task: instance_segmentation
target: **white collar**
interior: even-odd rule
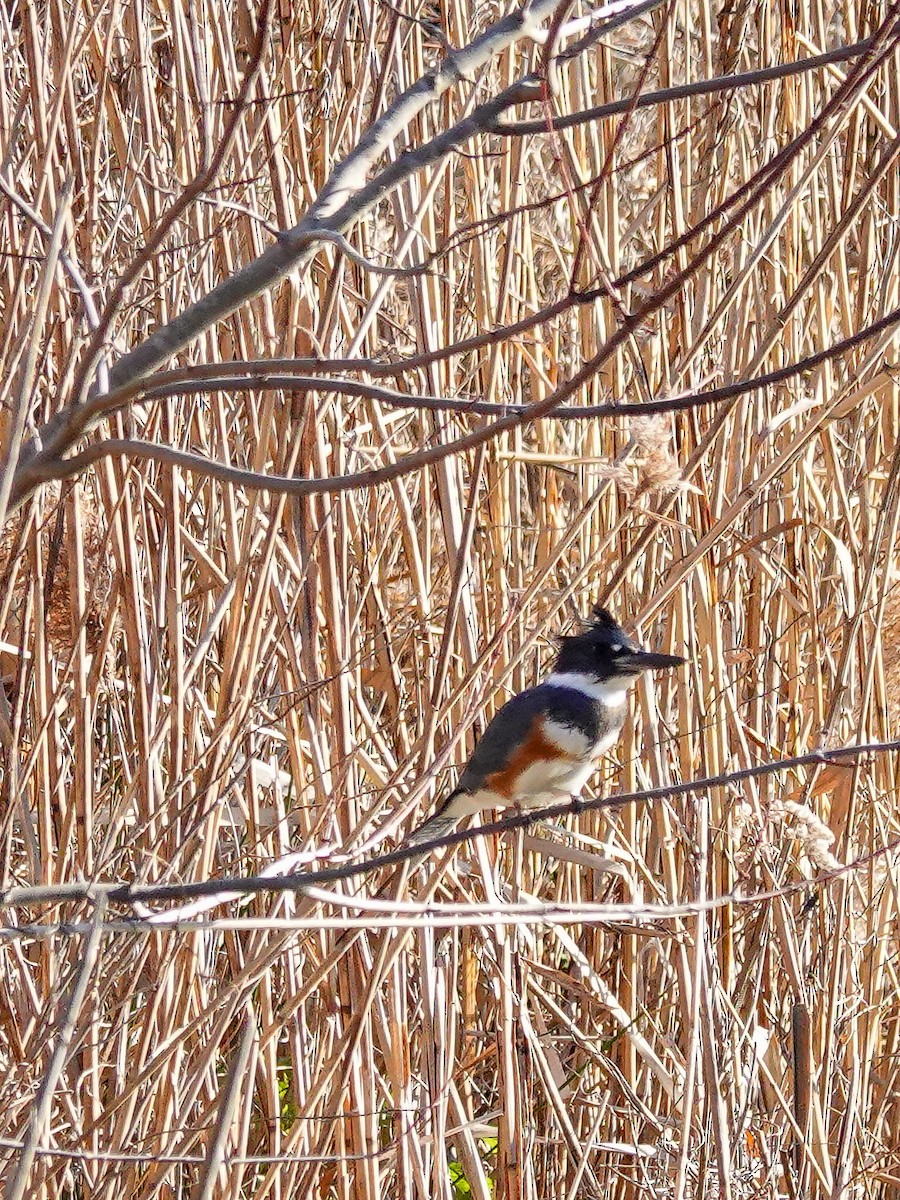
[[[589,675],[575,672],[566,672],[562,673],[552,673],[544,682],[550,686],[575,690],[614,709],[625,704],[628,686],[638,677],[622,677],[606,680],[600,680]]]

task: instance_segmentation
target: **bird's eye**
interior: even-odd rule
[[[610,646],[610,651],[613,653],[619,653],[623,650],[623,646],[620,644],[614,644]]]

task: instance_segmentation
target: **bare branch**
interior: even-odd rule
[[[83,402],[112,321],[120,309],[128,290],[161,247],[176,221],[214,183],[236,139],[245,110],[261,69],[263,56],[268,45],[276,0],[263,0],[253,43],[240,89],[223,135],[205,167],[174,201],[160,220],[152,235],[132,260],[117,282],[87,349],[73,388],[76,406]],[[110,378],[113,384],[114,368]]]
[[[110,387],[115,389],[140,380],[207,329],[308,262],[318,245],[342,232],[404,179],[450,154],[471,137],[490,128],[491,123],[506,109],[538,94],[538,84],[531,76],[517,81],[458,124],[425,145],[387,165],[371,182],[366,182],[370,169],[398,136],[422,110],[438,102],[448,89],[470,76],[508,46],[535,33],[558,0],[531,0],[519,9],[505,16],[472,42],[449,55],[398,98],[362,137],[353,151],[333,173],[304,219],[257,259],[227,279],[121,359],[110,371]],[[80,403],[69,405],[44,425],[35,441],[21,452],[14,495],[19,504],[36,479],[46,479],[46,472],[35,460],[60,459],[86,427]],[[655,6],[661,0],[614,0],[602,10],[610,15],[607,30]],[[99,350],[106,323],[102,322],[89,350],[79,383],[79,395]],[[137,268],[133,266],[122,279],[107,310],[111,315]],[[208,170],[191,190],[191,198],[212,180]],[[158,232],[139,262],[156,248],[162,231]],[[189,198],[183,196],[176,209],[182,211]]]
[[[801,768],[859,759],[868,755],[900,753],[900,739],[825,749],[696,780],[590,800],[574,798],[569,802],[520,812],[465,830],[458,830],[433,840],[399,848],[361,863],[351,863],[293,875],[219,879],[180,884],[103,884],[92,882],[26,887],[10,887],[0,893],[0,908],[18,908],[29,905],[78,901],[105,895],[108,902],[128,904],[187,900],[227,893],[244,896],[262,893],[294,892],[329,885],[422,857],[425,853],[465,843],[477,837],[528,828],[538,823],[587,812],[616,809],[632,803],[650,804],[658,800],[701,793],[714,788],[732,787],[746,781]]]
[[[13,417],[8,441],[0,466],[0,530],[5,522],[10,502],[14,492],[14,471],[21,449],[30,410],[31,394],[51,291],[61,248],[66,216],[74,183],[69,179],[63,184],[58,197],[55,221],[43,266],[39,288],[28,334],[28,348],[22,368],[13,408]]]
[[[359,370],[375,376],[398,375],[419,364],[417,358],[384,365],[373,360],[323,360],[300,358],[292,359],[236,361],[158,373],[132,389],[95,398],[89,407],[92,418],[111,415],[137,398],[142,404],[183,395],[207,394],[214,391],[257,391],[279,390],[349,395],[395,407],[426,411],[501,417],[511,414],[528,416],[530,407],[519,404],[502,404],[472,397],[446,397],[402,392],[354,380],[333,378],[336,371]],[[555,420],[581,420],[601,417],[642,416],[683,411],[714,404],[775,385],[804,374],[827,361],[833,361],[900,322],[900,306],[850,336],[796,362],[752,378],[709,389],[646,401],[617,401],[585,405],[561,405],[548,416]],[[329,373],[321,375],[306,374],[312,367]],[[451,345],[446,354],[453,355],[459,348]],[[269,477],[260,475],[258,487]]]
[[[711,95],[780,80],[836,63],[848,61],[865,54],[872,48],[873,40],[869,38],[824,53],[789,63],[678,85],[612,101],[572,114],[512,122],[498,120],[491,132],[509,137],[521,137],[571,128],[626,113],[632,110],[666,104],[698,96]]]

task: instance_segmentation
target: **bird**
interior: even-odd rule
[[[491,719],[454,788],[434,813],[406,837],[408,847],[439,838],[452,831],[461,819],[490,808],[540,808],[579,794],[603,756],[618,740],[626,718],[628,690],[645,671],[674,668],[687,661],[680,656],[646,651],[629,637],[607,609],[598,605],[583,631],[560,638],[558,652],[550,674],[538,684],[512,697]]]

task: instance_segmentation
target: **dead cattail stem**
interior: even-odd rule
[[[436,10],[387,3],[103,6],[0,5],[0,448],[12,516],[0,539],[0,888],[0,1169],[5,1187],[42,1198],[262,1197],[521,1197],[880,1196],[900,1173],[896,701],[900,691],[897,588],[900,37],[897,5],[654,5],[612,13],[544,0],[523,14],[457,0]],[[587,792],[604,803],[557,815],[555,841],[502,829],[442,851],[399,886],[390,850],[448,788],[491,712],[549,661],[553,638],[601,597],[650,644],[691,658],[683,673],[640,691],[624,734]],[[102,970],[83,965],[92,930],[102,939]],[[85,896],[109,904],[100,926],[82,914]],[[310,871],[303,897],[275,872]],[[69,1005],[63,1053],[51,1023]]]

